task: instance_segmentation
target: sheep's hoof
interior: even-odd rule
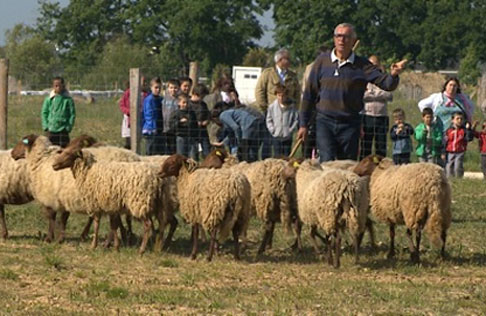
[[[197,255],[195,254],[191,254],[191,260],[196,260]]]
[[[8,238],[8,233],[6,232],[2,234],[2,236],[3,240],[7,240]]]
[[[87,235],[83,234],[80,235],[80,240],[83,242],[87,241],[88,237]]]
[[[389,251],[387,254],[387,259],[394,259],[395,257],[395,251]]]

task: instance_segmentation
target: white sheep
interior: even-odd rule
[[[422,230],[425,229],[430,240],[436,247],[441,248],[441,255],[444,256],[447,231],[451,223],[451,189],[443,169],[432,163],[414,163],[405,165],[395,166],[390,159],[377,160],[372,157],[366,157],[369,163],[363,163],[363,167],[356,170],[361,174],[371,174],[370,189],[370,199],[372,214],[379,220],[389,224],[390,232],[390,246],[388,257],[393,257],[395,253],[394,243],[395,231],[395,225],[406,225],[411,255],[411,260],[416,263],[420,261],[419,252]],[[415,244],[413,240],[412,232],[415,232]]]
[[[197,254],[198,232],[200,226],[211,235],[211,240],[207,260],[211,260],[215,250],[217,240],[221,241],[225,239],[232,230],[235,247],[234,255],[235,259],[239,259],[239,236],[247,230],[250,213],[251,189],[248,181],[242,173],[226,169],[195,169],[186,157],[179,155],[173,155],[164,162],[160,174],[163,177],[176,176],[178,193],[181,213],[185,220],[192,225],[192,231],[193,247],[191,256],[194,260]]]
[[[358,163],[357,161],[353,160],[332,160],[334,161],[329,161],[323,162],[320,164],[322,168],[332,168],[337,169],[348,170],[352,171],[352,170]]]
[[[34,199],[30,187],[30,181],[28,176],[26,160],[15,161],[11,156],[11,150],[0,151],[0,222],[2,229],[2,238],[4,239],[8,238],[8,232],[6,224],[4,205],[9,204],[18,205],[28,203]]]
[[[163,211],[163,204],[168,200],[167,191],[165,187],[169,181],[158,176],[159,167],[149,163],[135,163],[97,160],[90,152],[82,150],[82,146],[69,144],[57,158],[51,166],[56,170],[70,168],[84,204],[89,212],[95,214],[105,213],[115,215],[127,212],[144,223],[144,235],[139,252],[144,253],[152,227],[151,216],[156,216],[159,222],[159,240],[162,240],[165,226],[174,215]],[[115,229],[115,248],[118,242],[117,235]],[[95,235],[97,235],[97,229],[95,225]]]

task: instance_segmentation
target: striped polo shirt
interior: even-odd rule
[[[346,61],[339,61],[333,50],[332,52],[324,53],[319,56],[315,61],[307,81],[303,96],[300,114],[300,127],[307,127],[312,116],[313,111],[341,120],[357,117],[364,106],[363,97],[368,82],[372,83],[384,90],[389,91],[395,90],[399,82],[399,77],[384,73],[377,67],[371,63],[365,58],[358,56],[352,53]]]

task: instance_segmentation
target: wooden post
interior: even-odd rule
[[[8,110],[7,106],[8,104],[8,79],[9,59],[0,59],[0,149],[7,149],[7,116]]]
[[[192,93],[192,89],[198,84],[199,70],[199,66],[198,62],[190,62],[189,75],[193,82],[192,87],[190,93]]]
[[[140,82],[140,68],[131,68],[130,71],[130,132],[131,150],[138,154],[140,153],[140,137],[141,133],[140,128],[140,97],[141,93]]]

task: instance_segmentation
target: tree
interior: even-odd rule
[[[43,88],[50,83],[51,78],[60,71],[60,63],[56,53],[55,46],[41,37],[30,27],[21,24],[17,24],[10,30],[6,32],[6,56],[10,61],[9,73],[16,78],[38,88]]]
[[[249,66],[266,68],[270,66],[273,62],[273,57],[271,52],[263,48],[253,48],[248,51],[248,53],[244,56],[242,64],[244,66]]]

